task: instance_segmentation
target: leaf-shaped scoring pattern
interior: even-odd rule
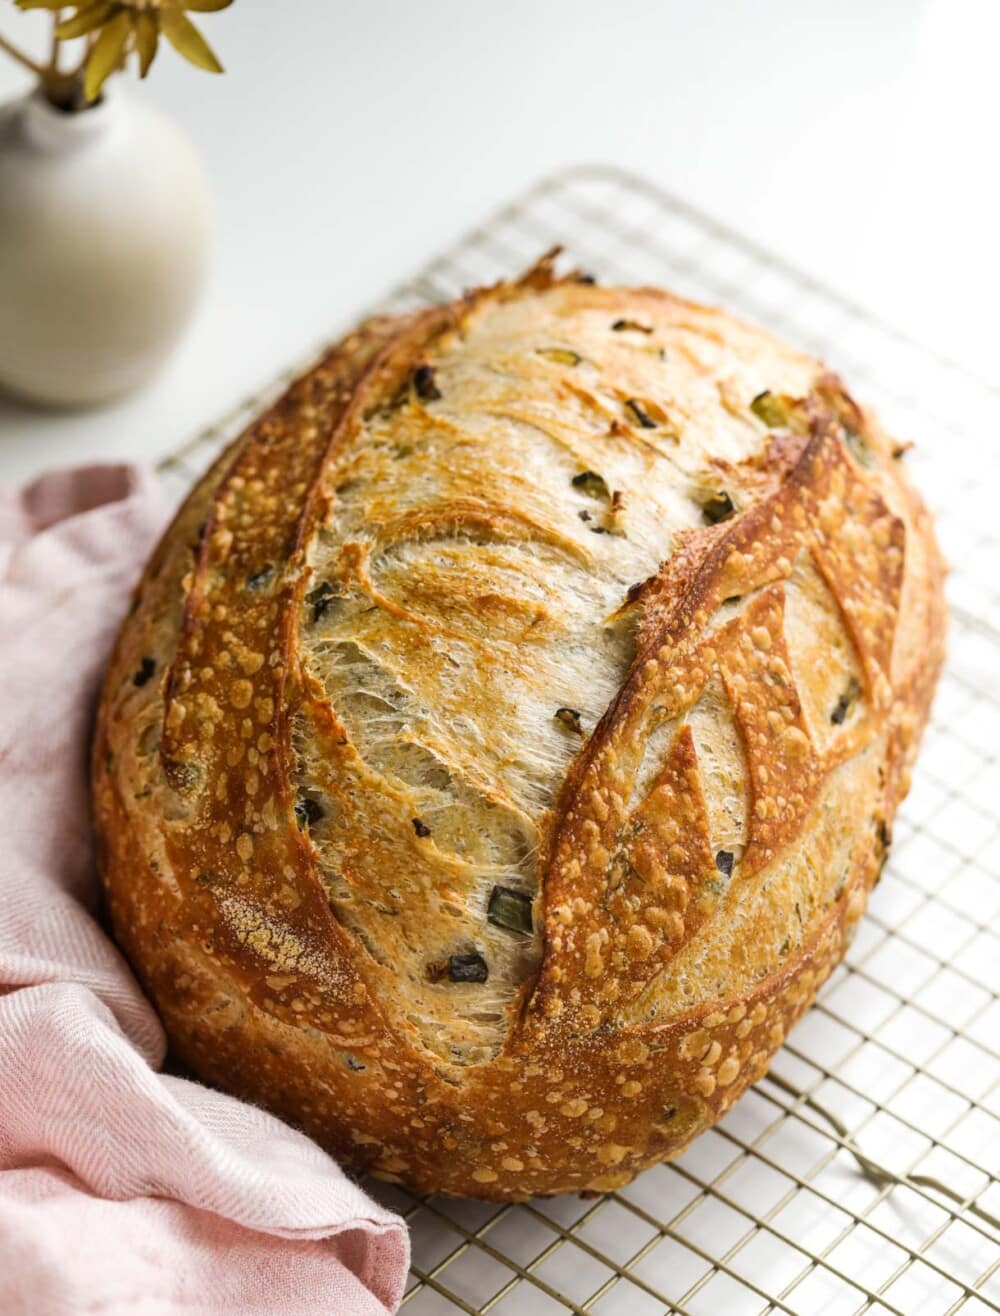
[[[882,725],[891,695],[888,673],[902,578],[905,527],[860,475],[833,432],[820,432],[811,440],[780,492],[754,509],[715,542],[674,603],[660,633],[654,636],[585,752],[564,797],[561,827],[545,882],[547,940],[545,961],[530,1010],[575,1018],[581,1031],[600,1029],[655,976],[713,910],[705,886],[717,876],[693,744],[681,729],[651,794],[634,810],[629,804],[651,716],[682,720],[716,671],[721,674],[746,755],[749,779],[748,844],[737,871],[739,882],[750,882],[798,833],[824,779]],[[813,553],[840,604],[864,669],[866,719],[853,738],[843,737],[823,757],[814,744],[799,703],[783,635],[784,587],[798,553]],[[636,872],[636,853],[643,855],[644,876],[607,890],[616,859]],[[722,602],[736,595],[748,601],[738,617],[719,626],[712,624]],[[861,524],[865,533],[842,543],[851,526]]]

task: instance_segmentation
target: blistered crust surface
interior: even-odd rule
[[[368,323],[319,364],[240,440],[192,495],[147,570],[109,670],[94,753],[96,815],[113,923],[183,1059],[207,1079],[271,1106],[351,1162],[427,1190],[506,1197],[621,1184],[650,1162],[676,1154],[755,1080],[841,954],[884,857],[942,655],[941,567],[930,527],[887,438],[819,363],[726,316],[650,290],[611,290],[553,277],[545,263],[523,279],[416,316]]]

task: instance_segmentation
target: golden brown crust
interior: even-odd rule
[[[351,1163],[424,1190],[499,1198],[617,1186],[654,1161],[675,1155],[752,1084],[841,955],[879,870],[943,656],[942,568],[926,512],[892,459],[889,441],[819,364],[726,317],[649,290],[606,290],[555,278],[545,262],[524,279],[412,317],[372,322],[351,335],[245,434],[192,495],[148,567],[109,668],[93,754],[95,809],[113,925],[182,1058],[207,1080],[275,1109]],[[493,883],[533,910],[533,934],[485,916]],[[448,951],[467,952],[491,979],[450,981]],[[555,707],[565,687],[583,707]]]

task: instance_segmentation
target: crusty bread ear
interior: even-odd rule
[[[177,1053],[203,1078],[277,1110],[352,1164],[424,1190],[502,1198],[617,1186],[654,1161],[675,1155],[755,1080],[842,953],[881,865],[943,655],[942,569],[927,516],[880,432],[818,362],[731,318],[651,290],[604,289],[555,273],[549,256],[523,278],[408,317],[371,321],[346,339],[240,438],[191,495],[147,569],[108,671],[93,755],[95,807],[112,918],[119,939],[158,1007]]]

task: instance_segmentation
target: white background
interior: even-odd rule
[[[1000,203],[997,138],[1000,127],[1000,0],[421,0],[238,0],[231,10],[199,20],[229,70],[223,79],[198,73],[164,48],[145,88],[198,142],[214,178],[218,204],[218,246],[213,278],[195,323],[167,370],[153,386],[113,408],[55,415],[0,401],[0,479],[19,479],[49,465],[108,456],[152,457],[181,441],[330,335],[495,205],[554,167],[583,161],[623,163],[648,175],[989,376],[997,379]],[[35,32],[41,16],[19,14],[1,0],[0,31],[11,37]],[[27,85],[17,69],[0,64],[0,99]]]

